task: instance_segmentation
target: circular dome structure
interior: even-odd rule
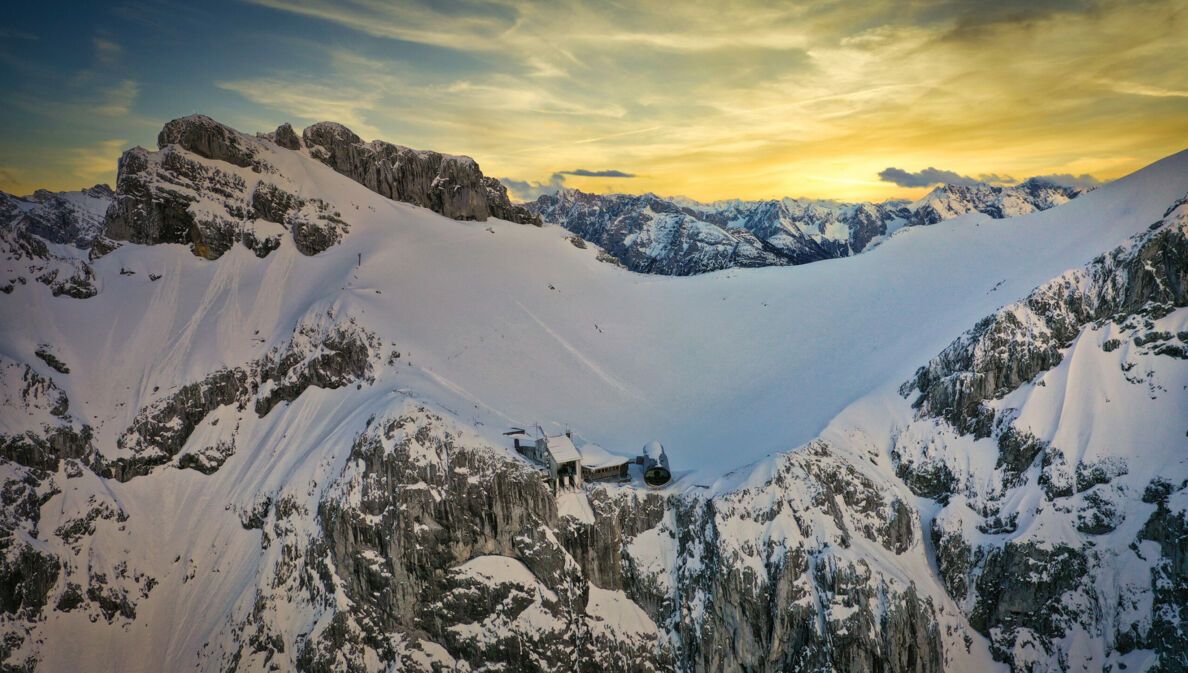
[[[644,480],[649,487],[658,488],[663,486],[670,482],[672,477],[667,456],[662,445],[657,441],[653,440],[643,447],[644,465]]]

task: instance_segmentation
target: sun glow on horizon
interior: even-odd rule
[[[91,8],[49,40],[49,14],[33,7],[15,15],[0,47],[6,90],[12,93],[0,149],[0,189],[23,194],[40,187],[66,190],[113,179],[119,150],[134,144],[151,145],[164,121],[199,110],[247,133],[328,119],[342,122],[366,138],[473,156],[488,175],[504,179],[519,199],[562,185],[585,191],[678,194],[701,200],[803,197],[856,201],[920,197],[927,188],[879,178],[886,169],[1014,180],[1059,173],[1110,180],[1181,149],[1188,134],[1188,71],[1169,62],[1169,54],[1188,53],[1188,12],[1177,0],[970,3],[931,0],[915,3],[793,3],[774,8],[759,2],[614,5],[583,2],[407,2],[250,0],[214,4],[208,9]]]

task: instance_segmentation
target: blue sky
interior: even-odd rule
[[[703,198],[798,196],[867,200],[919,194],[931,174],[1015,179],[1056,173],[1109,180],[1183,148],[1188,131],[1188,12],[1183,1],[1120,2],[1100,0],[1005,0],[994,5],[946,0],[805,3],[711,2],[610,4],[573,1],[419,2],[268,0],[179,3],[146,1],[125,3],[23,4],[7,9],[0,35],[0,82],[8,102],[0,112],[0,189],[18,193],[113,182],[119,152],[134,145],[154,146],[157,131],[169,119],[199,111],[248,132],[327,119],[343,122],[364,137],[474,156],[489,175],[508,179],[525,196],[535,187],[563,184],[595,191],[659,192]]]

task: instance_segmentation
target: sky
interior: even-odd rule
[[[114,183],[119,153],[134,145],[152,146],[165,121],[199,111],[245,132],[266,131],[288,120],[297,130],[318,120],[340,121],[365,138],[475,157],[485,174],[502,178],[520,200],[563,186],[598,192],[656,193],[701,199],[803,197],[852,201],[917,198],[941,181],[1011,183],[1036,175],[1083,187],[1114,179],[1188,146],[1188,0],[998,0],[899,0],[618,2],[547,1],[211,0],[203,3],[137,0],[113,3],[22,3],[6,8],[0,32],[0,190],[20,194]]]

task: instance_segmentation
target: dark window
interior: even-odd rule
[[[671,474],[668,469],[662,466],[656,465],[646,470],[644,477],[647,484],[653,486],[660,486],[669,482],[671,478]]]

